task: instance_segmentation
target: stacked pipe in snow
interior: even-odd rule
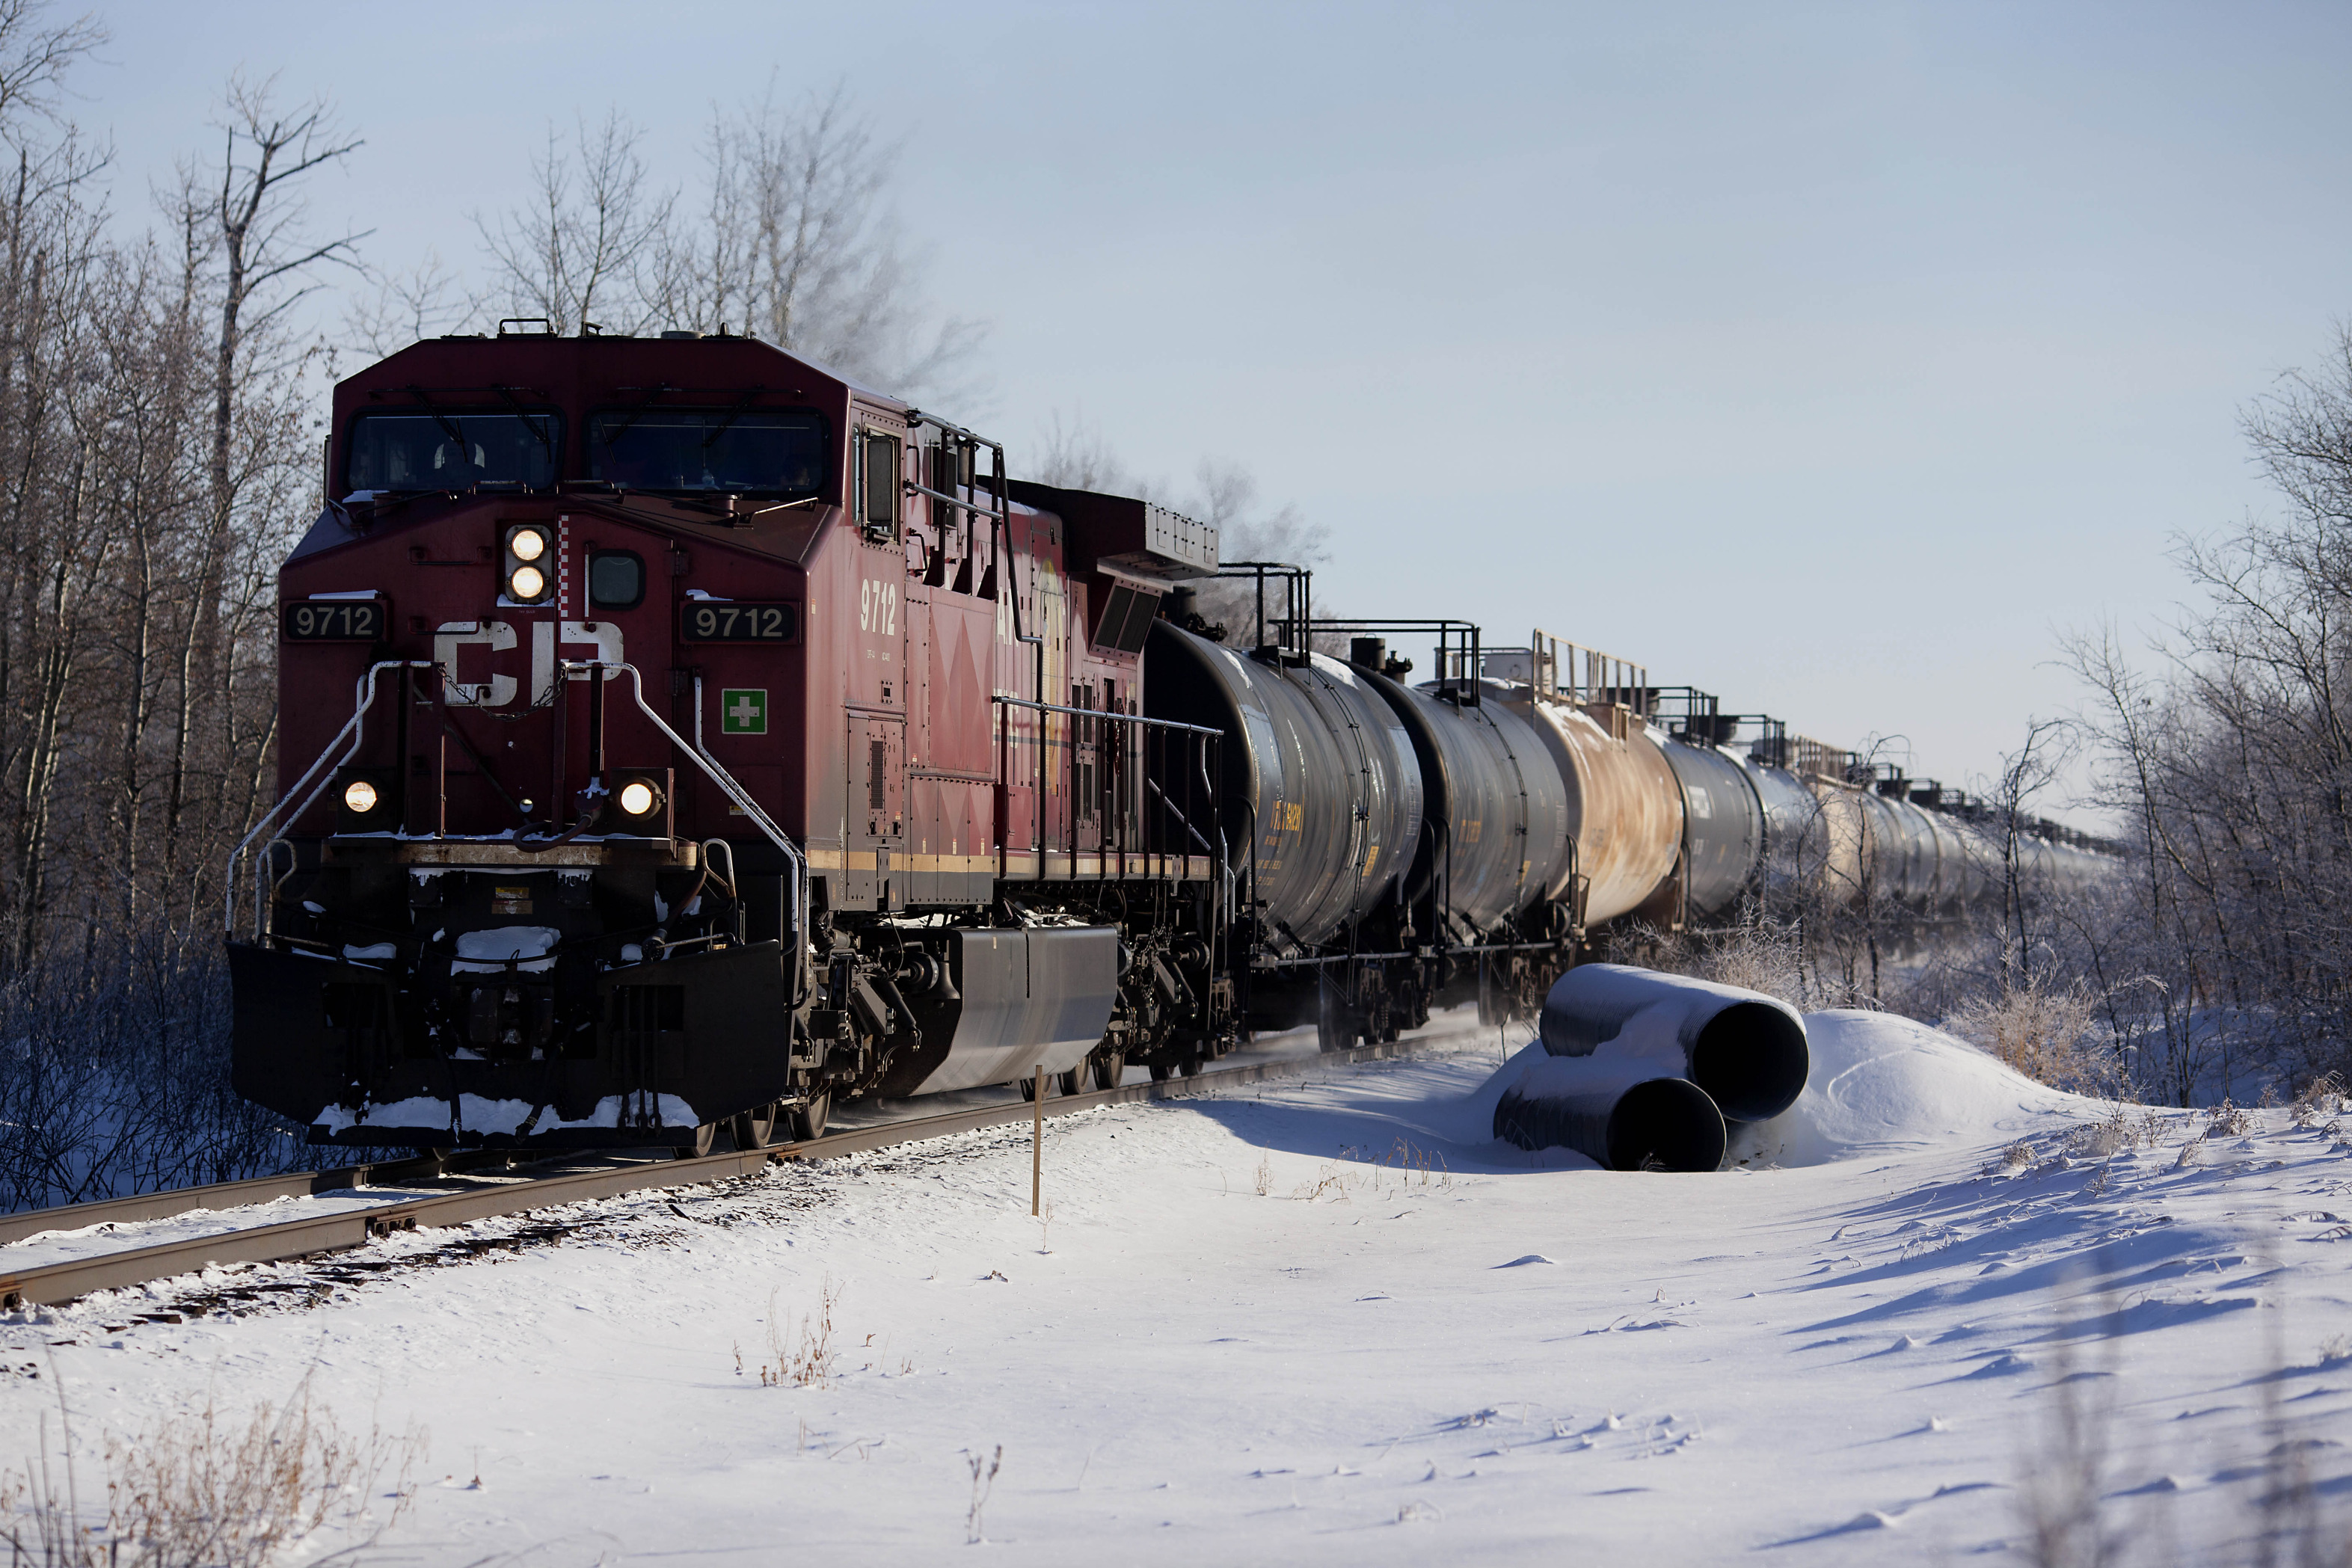
[[[1572,1147],[1612,1169],[1713,1170],[1720,1165],[1727,1145],[1727,1122],[1764,1121],[1788,1109],[1802,1091],[1810,1070],[1803,1019],[1790,1005],[1759,992],[1626,966],[1591,965],[1573,968],[1554,985],[1542,1009],[1538,1033],[1548,1055],[1528,1068],[1497,1102],[1495,1134],[1526,1148]]]

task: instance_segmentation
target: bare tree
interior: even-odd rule
[[[1056,408],[1039,429],[1035,459],[1024,466],[1026,476],[1040,483],[1057,487],[1151,499],[1150,483],[1127,472],[1100,430],[1088,424],[1082,413],[1067,418]]]
[[[2339,325],[2316,369],[2291,372],[2245,410],[2241,428],[2283,506],[2219,537],[2182,541],[2175,555],[2204,600],[2154,645],[2154,673],[2134,668],[2109,630],[2074,639],[2069,657],[2093,695],[2085,719],[2097,741],[2105,798],[2131,825],[2137,864],[2116,929],[2099,939],[2100,965],[2118,974],[2116,993],[2132,996],[2164,1045],[2170,1087],[2183,1094],[2204,1062],[2216,1060],[2224,1079],[2250,1061],[2297,1075],[2352,1064],[2352,936],[2337,914],[2352,898],[2352,329]]]
[[[373,274],[377,286],[374,295],[353,301],[347,309],[341,334],[344,340],[377,358],[385,357],[421,340],[453,330],[479,309],[478,303],[464,293],[460,278],[445,265],[436,250],[404,272]]]
[[[2033,984],[2035,865],[2029,850],[2039,818],[2031,809],[2036,800],[2060,779],[2074,755],[2074,732],[2068,721],[2028,719],[2024,741],[2018,750],[2003,755],[2001,771],[1991,792],[2000,855],[2002,896],[2000,905],[2001,964],[2011,989],[2026,988]]]
[[[510,315],[545,319],[562,335],[597,326],[632,333],[651,323],[658,309],[648,293],[677,204],[676,193],[651,185],[640,150],[645,133],[614,109],[593,130],[583,119],[576,124],[571,148],[551,124],[543,154],[532,162],[533,199],[490,220],[477,214],[473,220],[496,272],[491,291]]]
[[[902,396],[934,398],[969,393],[972,361],[985,329],[970,319],[934,317],[922,295],[923,257],[908,249],[887,202],[900,157],[851,106],[843,87],[789,107],[778,103],[773,83],[760,103],[715,114],[704,145],[708,182],[700,223],[680,225],[660,256],[648,301],[649,312],[683,329],[746,331]]]

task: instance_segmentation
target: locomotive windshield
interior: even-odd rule
[[[821,486],[825,474],[826,423],[816,413],[793,412],[665,408],[601,413],[591,419],[590,453],[591,476],[628,489],[743,493],[814,493]]]
[[[451,490],[489,483],[535,489],[551,486],[556,475],[556,444],[561,434],[557,414],[551,413],[420,412],[360,413],[352,423],[346,477],[349,491]]]

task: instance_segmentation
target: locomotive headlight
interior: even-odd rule
[[[513,525],[504,528],[502,574],[506,600],[516,604],[535,604],[547,601],[551,589],[549,564],[553,556],[553,537],[545,527],[534,525]]]
[[[394,768],[362,767],[344,768],[337,776],[341,783],[331,798],[336,803],[336,832],[375,833],[398,829],[401,817],[401,774]]]
[[[672,774],[667,769],[630,769],[605,776],[604,783],[610,793],[604,798],[606,830],[627,836],[645,834],[668,836],[670,830],[665,818],[671,806]]]

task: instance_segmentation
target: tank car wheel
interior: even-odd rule
[[[1064,1096],[1075,1096],[1087,1092],[1090,1071],[1089,1062],[1082,1061],[1077,1066],[1067,1071],[1055,1075],[1055,1083],[1059,1093]]]
[[[719,1125],[715,1123],[699,1124],[695,1130],[692,1144],[677,1146],[675,1152],[678,1157],[699,1157],[709,1155],[714,1149]]]
[[[1032,1072],[1024,1075],[1017,1082],[1023,1100],[1034,1102],[1037,1096],[1037,1081],[1035,1073]]]
[[[746,1152],[764,1149],[771,1144],[778,1118],[778,1107],[773,1102],[732,1118],[730,1124],[736,1149]]]
[[[1148,1065],[1148,1070],[1151,1082],[1166,1082],[1176,1075],[1176,1068],[1174,1064],[1162,1061],[1154,1061]]]
[[[802,1105],[794,1108],[791,1113],[793,1134],[795,1141],[811,1141],[824,1135],[829,1113],[830,1090],[810,1095]]]
[[[1110,1090],[1119,1087],[1124,1074],[1126,1063],[1124,1053],[1103,1053],[1096,1056],[1092,1061],[1094,1085],[1097,1090]]]

